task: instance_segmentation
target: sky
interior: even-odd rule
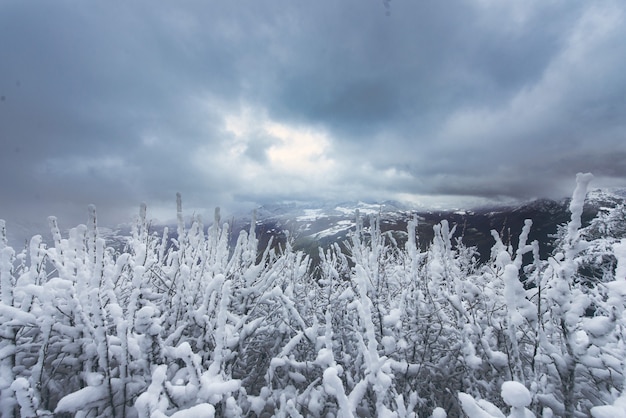
[[[50,214],[68,227],[87,221],[87,204],[96,204],[101,224],[130,221],[144,201],[150,216],[161,219],[175,218],[176,192],[181,192],[186,213],[211,213],[216,205],[231,211],[282,201],[396,200],[424,204],[460,205],[572,195],[576,172],[593,172],[595,187],[626,187],[626,5],[623,1],[543,0],[343,0],[183,1],[40,1],[4,0],[0,2],[0,218],[11,224],[44,223]]]

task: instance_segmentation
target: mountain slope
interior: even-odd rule
[[[456,226],[456,236],[467,246],[476,247],[482,262],[489,258],[489,251],[494,242],[491,231],[495,230],[505,242],[517,247],[517,239],[526,219],[532,220],[533,224],[529,237],[530,241],[537,240],[540,244],[541,257],[545,257],[552,252],[554,237],[559,227],[570,220],[569,199],[559,201],[540,199],[518,205],[485,207],[464,211],[451,211],[414,209],[396,202],[383,202],[379,204],[345,202],[335,205],[276,204],[259,208],[256,229],[262,245],[268,243],[270,235],[274,237],[274,244],[284,243],[288,235],[293,241],[294,248],[306,251],[315,259],[317,255],[318,247],[325,248],[333,243],[345,241],[356,226],[356,216],[363,217],[366,229],[372,216],[380,216],[381,231],[390,233],[401,247],[406,239],[407,223],[415,216],[418,220],[418,236],[421,247],[429,245],[433,237],[433,226],[445,219],[452,226]],[[586,224],[604,208],[613,207],[624,202],[625,191],[613,191],[594,190],[588,194],[582,221]],[[235,231],[249,228],[249,221],[239,221],[234,226]]]

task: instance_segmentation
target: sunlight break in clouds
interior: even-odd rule
[[[264,129],[273,137],[277,138],[280,142],[270,147],[267,153],[273,169],[294,175],[309,176],[317,172],[328,173],[332,170],[335,162],[326,155],[330,145],[330,142],[326,134],[309,128],[295,127],[269,121],[265,124]]]
[[[237,187],[237,193],[255,194],[260,192],[273,194],[296,193],[307,193],[314,194],[322,190],[322,186],[332,182],[335,177],[336,161],[330,156],[331,140],[327,133],[314,127],[291,124],[271,119],[264,110],[245,106],[241,111],[222,115],[224,137],[219,148],[203,149],[194,157],[194,163],[205,171],[218,167],[228,176],[242,180]],[[214,174],[206,173],[213,178]],[[206,164],[210,160],[214,164]]]

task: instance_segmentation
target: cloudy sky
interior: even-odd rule
[[[459,202],[560,197],[571,194],[577,171],[593,171],[597,187],[626,186],[626,6],[623,1],[531,0],[460,0],[222,1],[35,1],[5,0],[0,3],[0,216],[9,222],[43,221],[52,213],[71,226],[86,219],[86,205],[96,203],[102,223],[130,220],[142,201],[156,217],[175,216],[175,192],[181,192],[186,211],[210,212],[215,205],[233,209],[286,200],[402,200],[418,202]]]

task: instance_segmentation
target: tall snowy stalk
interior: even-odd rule
[[[589,303],[588,299],[580,285],[574,281],[578,269],[576,258],[585,247],[585,243],[579,239],[579,233],[582,223],[581,217],[588,186],[594,176],[580,173],[576,177],[577,185],[570,204],[571,219],[568,225],[563,239],[562,252],[557,253],[550,261],[549,267],[545,273],[547,278],[546,307],[549,311],[548,315],[553,322],[545,325],[544,343],[540,346],[544,356],[550,360],[558,373],[562,398],[561,402],[563,416],[573,418],[580,402],[580,398],[576,382],[578,365],[580,364],[581,356],[586,350],[585,343],[578,338],[578,331],[582,323],[582,318]]]
[[[0,415],[9,417],[13,415],[16,404],[11,385],[15,378],[13,370],[15,366],[15,354],[16,348],[15,344],[16,334],[16,330],[8,324],[12,317],[11,312],[13,309],[13,289],[15,281],[13,274],[13,262],[15,253],[13,249],[7,245],[7,238],[5,221],[0,219],[0,319],[2,323],[0,330]]]

